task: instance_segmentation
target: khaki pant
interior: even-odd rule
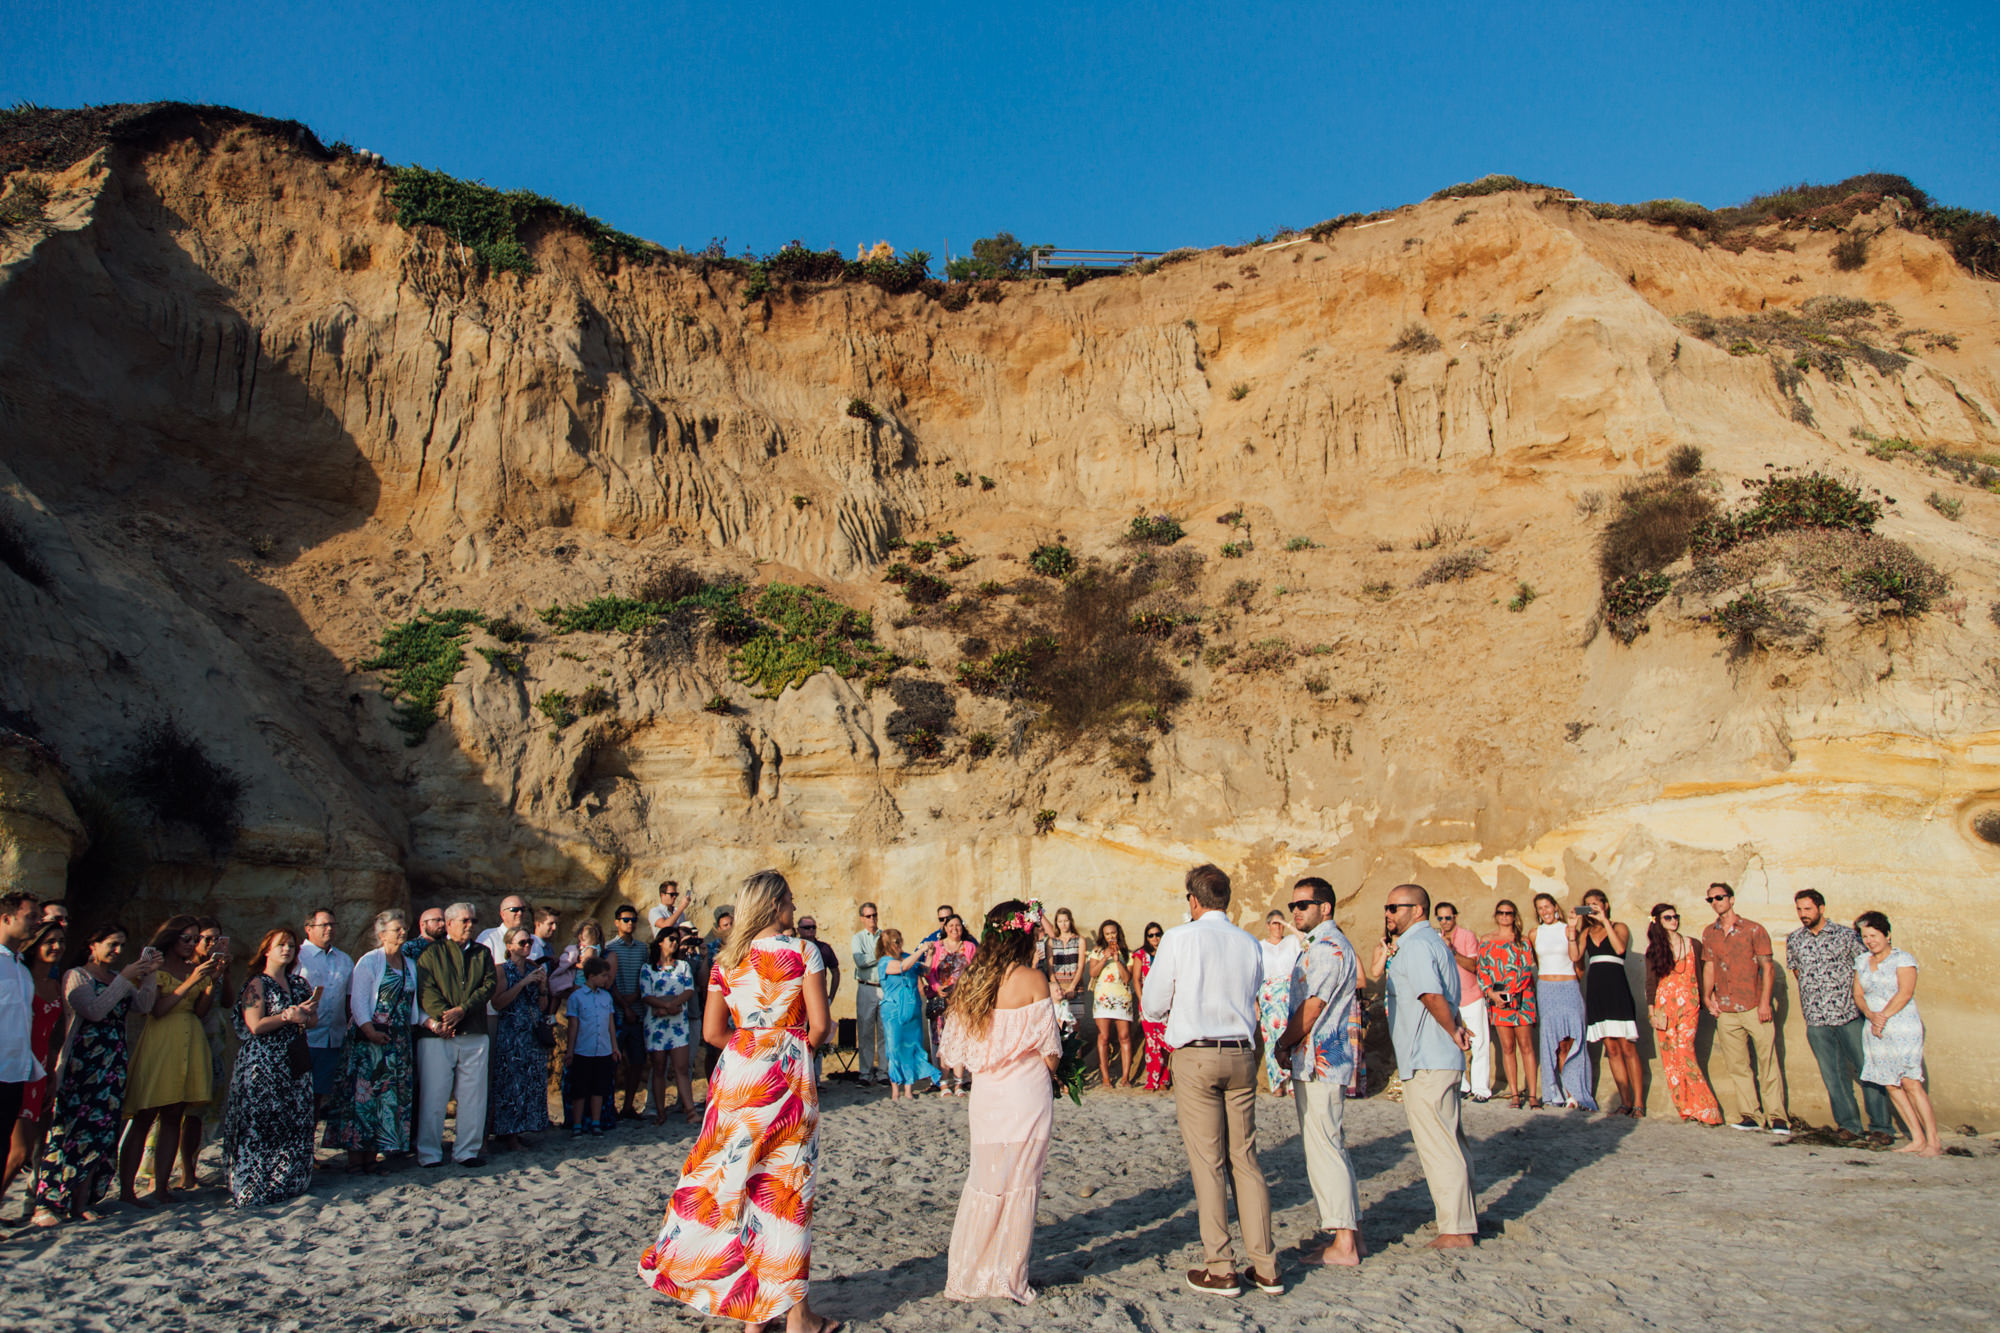
[[[1358,1184],[1344,1140],[1344,1087],[1331,1083],[1293,1079],[1293,1094],[1299,1119],[1308,1177],[1323,1231],[1358,1229]]]
[[[1207,1269],[1213,1276],[1234,1276],[1236,1270],[1227,1218],[1225,1163],[1234,1186],[1245,1251],[1253,1270],[1268,1277],[1277,1274],[1267,1185],[1256,1156],[1255,1112],[1257,1063],[1255,1051],[1197,1047],[1177,1049],[1172,1056],[1173,1087],[1178,1120],[1189,1160]]]
[[[1711,1070],[1710,1081],[1718,1095],[1726,1120],[1733,1124],[1747,1117],[1766,1129],[1773,1118],[1789,1120],[1782,1072],[1775,1050],[1776,1031],[1774,1022],[1759,1022],[1755,1011],[1718,1013],[1710,1063],[1720,1060],[1720,1076]]]
[[[1432,1197],[1440,1235],[1477,1235],[1475,1170],[1469,1144],[1461,1124],[1460,1070],[1419,1070],[1403,1083],[1403,1104],[1416,1151]]]

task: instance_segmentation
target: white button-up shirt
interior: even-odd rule
[[[1164,1040],[1176,1049],[1198,1040],[1251,1039],[1258,1032],[1257,993],[1263,981],[1263,953],[1258,940],[1229,921],[1226,912],[1215,910],[1165,932],[1143,986],[1143,1018],[1165,1024]]]
[[[33,1054],[31,1034],[34,990],[33,977],[13,949],[0,945],[0,1083],[30,1083],[42,1077],[46,1071]]]
[[[323,988],[316,1022],[306,1033],[308,1045],[313,1048],[338,1049],[346,1044],[350,1018],[348,998],[354,965],[353,959],[338,948],[323,949],[308,941],[300,946],[297,970],[310,984]]]

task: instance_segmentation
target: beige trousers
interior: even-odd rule
[[[1225,1167],[1233,1183],[1246,1256],[1255,1271],[1268,1277],[1277,1274],[1267,1185],[1256,1156],[1255,1110],[1257,1063],[1255,1051],[1184,1047],[1173,1052],[1172,1068],[1177,1116],[1189,1160],[1207,1269],[1212,1274],[1234,1276],[1236,1269],[1228,1224]]]
[[[1746,1117],[1767,1128],[1771,1118],[1789,1119],[1782,1073],[1775,1050],[1775,1023],[1759,1022],[1755,1010],[1717,1014],[1710,1062],[1720,1059],[1720,1075],[1711,1073],[1710,1081],[1719,1098],[1726,1120],[1732,1124]],[[1753,1052],[1755,1065],[1754,1078],[1752,1070]]]
[[[1419,1070],[1403,1083],[1403,1104],[1417,1155],[1434,1203],[1440,1235],[1477,1235],[1475,1168],[1469,1145],[1461,1124],[1460,1070]]]
[[[1294,1078],[1292,1087],[1300,1125],[1308,1177],[1323,1231],[1358,1229],[1358,1187],[1352,1163],[1344,1142],[1344,1088],[1336,1084]]]

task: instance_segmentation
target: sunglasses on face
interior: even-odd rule
[[[1291,902],[1288,907],[1294,912],[1308,910],[1317,905],[1317,900],[1304,900]]]
[[[1680,914],[1676,912],[1666,912],[1660,914],[1659,920],[1663,921],[1674,920],[1676,921],[1680,919]]]
[[[1505,910],[1501,911],[1496,911],[1495,915],[1496,919],[1509,918],[1515,917],[1516,913],[1510,910]]]
[[[1707,897],[1705,901],[1710,904],[1722,903],[1730,900],[1730,896],[1725,895]]]
[[[1385,913],[1396,913],[1408,909],[1416,909],[1418,905],[1413,903],[1400,903],[1398,904],[1385,904],[1384,909]]]

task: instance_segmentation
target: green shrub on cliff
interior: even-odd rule
[[[394,723],[412,748],[421,743],[436,720],[443,693],[465,663],[464,642],[473,627],[483,623],[484,616],[473,610],[457,609],[433,613],[420,611],[410,622],[388,626],[378,641],[378,653],[360,663],[358,669],[388,673],[383,692],[396,701]]]
[[[665,255],[661,247],[614,229],[579,209],[528,191],[498,191],[479,182],[465,181],[419,165],[392,168],[393,182],[387,197],[396,210],[398,223],[408,231],[421,226],[437,226],[455,243],[468,249],[485,269],[532,274],[537,268],[526,246],[526,231],[536,223],[563,225],[581,234],[601,263],[617,257],[649,261]]]
[[[751,686],[758,697],[775,698],[787,687],[800,685],[817,672],[827,668],[848,679],[871,669],[887,656],[874,640],[871,616],[847,606],[813,589],[774,582],[763,589],[750,611],[758,624],[757,631],[732,654],[732,679]]]

